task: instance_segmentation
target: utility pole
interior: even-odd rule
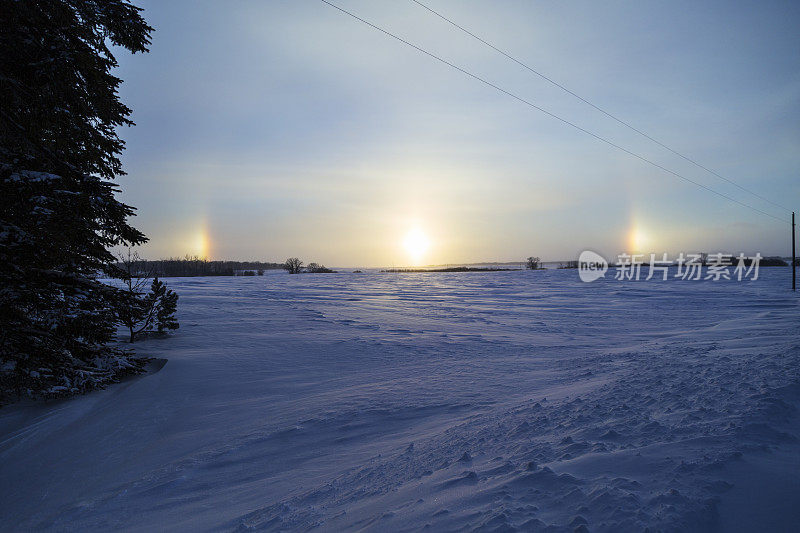
[[[796,213],[792,212],[792,270],[793,274],[792,279],[792,290],[795,291],[796,289],[796,263],[797,263],[795,247],[795,214]]]

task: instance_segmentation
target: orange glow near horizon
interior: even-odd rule
[[[191,247],[190,245],[192,255],[196,255],[203,259],[210,259],[210,240],[207,229],[204,224],[195,235],[192,242]]]
[[[632,223],[627,235],[627,252],[631,253],[638,252],[640,253],[649,251],[646,248],[653,243],[650,242],[650,237],[641,224],[634,220]]]

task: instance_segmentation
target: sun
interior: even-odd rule
[[[412,261],[415,265],[421,262],[430,246],[430,240],[422,230],[418,228],[413,228],[404,236],[403,245]]]

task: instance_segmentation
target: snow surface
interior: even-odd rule
[[[800,520],[800,349],[798,297],[788,290],[788,268],[764,268],[756,282],[616,281],[579,282],[576,271],[408,274],[271,274],[261,277],[167,279],[179,295],[180,331],[170,339],[151,339],[135,344],[139,354],[169,359],[161,370],[82,397],[59,402],[17,404],[0,410],[0,529],[9,531],[206,530],[463,530],[639,531],[643,530],[796,531]]]

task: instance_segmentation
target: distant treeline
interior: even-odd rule
[[[779,257],[765,257],[760,259],[759,266],[789,266],[789,263]],[[750,257],[744,259],[743,263],[747,266],[749,266],[753,263],[752,258],[748,258]],[[733,262],[735,265],[738,261],[736,257],[733,258]]]
[[[761,257],[759,261],[759,267],[783,267],[791,265],[781,257],[772,256],[768,257]],[[728,262],[726,266],[737,267],[739,262],[738,256],[730,254],[727,257]],[[702,255],[698,262],[703,266],[708,266],[714,264],[708,257],[706,253]],[[745,257],[742,261],[743,265],[749,267],[753,262],[753,257]],[[649,259],[645,258],[642,263],[643,267],[649,266]],[[678,261],[673,261],[670,266],[678,267]],[[618,264],[613,262],[608,264],[611,267],[618,267]],[[562,267],[565,268],[577,268],[577,260],[576,267]]]
[[[165,277],[225,276],[262,274],[266,270],[284,269],[284,263],[279,263],[252,261],[211,261],[196,257],[187,257],[181,258],[173,258],[157,260],[138,260],[135,266],[135,271],[143,275]]]
[[[409,268],[391,269],[382,270],[381,272],[394,273],[414,273],[437,272],[485,272],[508,271],[520,270],[521,269],[507,268],[496,268],[488,267],[490,268],[468,267],[447,267],[449,268],[427,269],[413,269]]]

